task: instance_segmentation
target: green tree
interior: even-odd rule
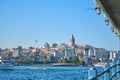
[[[41,62],[38,60],[33,61],[34,64],[39,64]]]
[[[79,62],[79,58],[77,56],[73,56],[71,59],[71,62],[77,64],[78,66]]]
[[[25,64],[30,64],[31,62],[31,61],[27,59],[22,62]]]
[[[51,63],[51,61],[47,59],[46,60],[45,59],[43,63],[46,64]]]
[[[44,58],[47,59],[47,57],[48,56],[44,55]]]
[[[67,63],[68,62],[67,58],[63,58],[62,61],[62,63]]]
[[[85,65],[85,61],[80,60],[80,65]]]
[[[34,57],[39,55],[35,53],[32,53],[31,56],[35,56]]]

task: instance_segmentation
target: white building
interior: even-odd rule
[[[89,57],[94,56],[94,48],[84,48],[83,54],[85,54],[83,55]]]
[[[61,63],[62,62],[62,58],[63,58],[65,54],[64,51],[53,51],[51,54],[55,57],[56,61],[56,62]]]
[[[94,48],[84,48],[83,54],[84,54],[86,60],[85,61],[86,64],[92,64],[93,63],[94,55]]]
[[[89,48],[84,48],[83,54],[85,54],[83,55],[88,57],[89,52]]]
[[[1,60],[2,58],[0,55],[0,63],[3,61]]]
[[[97,62],[98,60],[101,61],[108,61],[109,57],[109,51],[103,50],[105,51],[100,50],[102,51],[98,50],[96,51],[95,52],[95,58]]]
[[[63,56],[69,60],[67,61],[69,61],[71,57],[75,56],[75,50],[73,49],[65,49],[65,56]]]
[[[54,57],[59,57],[60,58],[65,56],[63,55],[65,55],[63,51],[53,51],[53,53],[52,53]]]
[[[16,50],[13,50],[13,57],[18,57],[20,55],[20,51],[18,49],[14,49]]]
[[[117,59],[117,52],[115,51],[110,51],[110,55],[109,59],[112,60]]]
[[[58,48],[60,50],[64,50],[69,47],[68,46],[68,45],[63,43],[59,45]]]
[[[119,52],[118,50],[116,59],[120,59],[120,50]]]

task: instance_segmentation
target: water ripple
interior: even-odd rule
[[[0,80],[82,80],[83,76],[83,73],[86,80],[87,80],[88,72],[89,67],[70,67],[66,66],[68,67],[63,66],[59,67],[55,67],[43,66],[45,67],[41,66],[17,66],[12,70],[0,70]],[[98,72],[102,71],[99,67]]]

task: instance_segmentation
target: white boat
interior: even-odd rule
[[[105,63],[99,62],[100,63],[94,64],[94,66],[99,67],[103,67]]]
[[[5,70],[9,69],[13,69],[14,65],[8,60],[1,60],[0,69],[0,70],[4,70],[7,69]]]

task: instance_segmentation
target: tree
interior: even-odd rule
[[[79,58],[77,56],[73,56],[71,59],[71,62],[77,64],[78,66],[79,62]]]
[[[68,62],[67,58],[63,58],[62,61],[62,63],[67,63]]]
[[[39,55],[35,53],[32,53],[31,56],[35,56],[34,57]]]
[[[27,59],[22,62],[25,64],[30,64],[31,62],[31,61]]]
[[[46,64],[51,63],[51,61],[47,59],[46,60],[45,59],[43,63]]]
[[[38,60],[33,61],[34,64],[39,64],[41,62]]]
[[[44,55],[44,59],[47,59],[47,57],[48,56]]]
[[[85,65],[85,61],[80,60],[80,65]]]

